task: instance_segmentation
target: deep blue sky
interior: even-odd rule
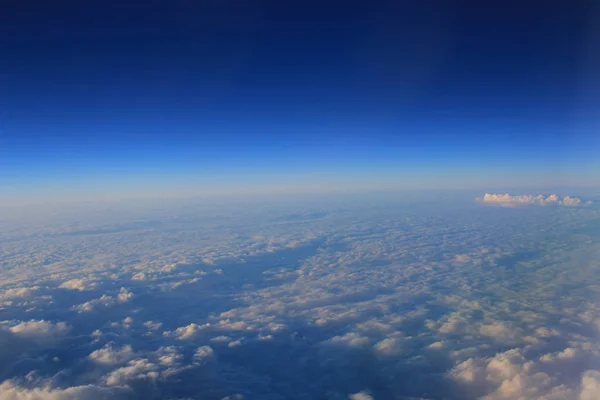
[[[555,183],[599,184],[598,131],[600,124],[600,9],[596,1],[249,1],[168,1],[128,2],[114,1],[2,2],[0,32],[0,195],[12,198],[91,192],[148,191],[207,190],[217,187],[273,187],[340,183],[359,187],[365,183],[398,186],[473,185]]]

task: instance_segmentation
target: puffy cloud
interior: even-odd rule
[[[348,398],[351,400],[374,400],[374,398],[366,391],[362,391],[360,392],[348,395]]]
[[[162,365],[170,367],[180,365],[183,360],[184,356],[180,352],[179,348],[172,346],[166,346],[160,348],[156,351],[157,361]]]
[[[336,336],[330,339],[329,342],[331,344],[343,344],[347,345],[351,347],[361,347],[369,345],[369,338],[354,332],[351,332],[341,336]]]
[[[72,279],[67,281],[66,281],[59,285],[59,288],[83,291],[88,290],[96,286],[95,282],[91,282],[84,279]]]
[[[67,334],[70,328],[65,322],[54,323],[43,320],[33,320],[29,321],[26,321],[10,327],[10,331],[14,334],[20,337],[34,340],[40,342],[46,342]]]
[[[567,196],[562,197],[555,194],[551,194],[546,197],[542,195],[518,195],[485,193],[483,197],[477,199],[487,203],[494,203],[504,205],[529,204],[542,205],[547,205],[552,204],[566,206],[577,206],[581,205],[581,201],[579,198]],[[586,202],[586,206],[592,203]]]
[[[33,296],[35,292],[39,290],[39,286],[33,286],[31,287],[23,287],[13,288],[6,290],[2,293],[0,293],[0,298],[4,299],[27,298]]]
[[[160,376],[160,367],[157,365],[144,358],[145,359],[137,359],[129,361],[127,365],[110,372],[105,379],[107,385],[112,386],[125,385],[134,380],[148,380],[153,381]]]
[[[220,343],[228,343],[232,341],[231,337],[223,335],[221,335],[210,339],[211,342]]]
[[[206,326],[201,326],[195,323],[188,324],[190,325],[177,328],[175,331],[165,331],[162,335],[169,337],[173,337],[179,340],[193,340],[204,330]]]
[[[0,271],[3,286],[19,289],[40,286],[53,300],[41,305],[26,297],[1,303],[6,322],[0,326],[0,374],[25,395],[36,389],[48,397],[85,383],[106,391],[129,384],[136,398],[172,398],[232,398],[236,392],[248,398],[444,398],[512,399],[516,398],[575,399],[597,391],[600,351],[595,340],[600,325],[599,288],[592,263],[597,249],[591,233],[575,234],[583,225],[593,228],[598,211],[593,207],[555,207],[551,212],[499,213],[488,207],[433,203],[354,204],[346,201],[321,213],[296,204],[286,211],[273,206],[240,207],[227,210],[195,208],[149,212],[135,210],[135,224],[127,225],[128,212],[109,222],[105,212],[85,229],[104,232],[90,241],[84,234],[51,236],[70,229],[55,222],[45,240],[33,240],[23,233],[3,245],[3,262],[16,267]],[[571,197],[537,197],[530,204],[582,205]],[[71,326],[69,341],[37,339],[67,337],[55,321],[60,320]],[[53,382],[47,387],[27,378],[32,370]],[[90,296],[90,281],[106,291]],[[66,280],[74,276],[86,276],[85,280]],[[320,200],[313,208],[327,208]]]
[[[160,329],[162,327],[162,323],[149,320],[149,321],[144,322],[144,326],[148,328],[148,329],[152,331],[156,331]]]
[[[559,353],[554,357],[542,357],[543,362],[539,363],[526,357],[522,349],[515,348],[504,352],[497,353],[492,357],[484,359],[469,359],[459,364],[450,372],[450,376],[456,381],[461,383],[473,394],[484,400],[506,400],[526,398],[565,399],[575,399],[579,389],[581,398],[597,398],[600,373],[593,371],[587,371],[582,374],[580,388],[574,382],[570,382],[568,377],[577,378],[577,371],[572,366],[584,364],[580,362],[566,367],[559,366],[566,359],[573,359],[576,353],[569,349]],[[564,383],[560,382],[559,378],[563,379]]]
[[[134,294],[128,291],[126,288],[122,287],[119,292],[118,296],[117,297],[118,302],[122,303],[126,302],[130,300],[134,297]]]
[[[6,322],[0,324],[0,373],[4,378],[11,376],[6,373],[21,368],[28,371],[34,367],[28,368],[28,365],[38,365],[40,363],[34,360],[39,355],[43,355],[46,350],[54,348],[61,345],[70,330],[70,326],[63,322],[54,323],[43,320],[33,320],[22,322],[17,324]]]
[[[132,280],[139,280],[141,281],[146,280],[146,274],[143,272],[138,272],[132,275]]]
[[[115,365],[122,364],[135,358],[135,354],[132,349],[131,345],[125,345],[120,348],[115,348],[111,345],[106,345],[104,348],[93,351],[87,358],[98,364],[107,365]]]
[[[80,312],[90,312],[95,309],[105,307],[109,307],[115,304],[115,299],[111,296],[103,295],[99,298],[83,303],[72,307]]]
[[[97,309],[109,307],[113,306],[118,303],[124,303],[130,300],[134,297],[134,294],[123,287],[121,287],[117,295],[116,300],[113,296],[107,295],[103,295],[99,298],[90,300],[90,301],[74,306],[72,308],[81,312],[90,312]]]
[[[402,341],[398,338],[391,337],[382,340],[375,344],[374,348],[379,354],[391,356],[397,355],[402,352]]]
[[[118,399],[132,399],[134,396],[134,391],[127,387],[117,387],[109,388],[92,385],[77,386],[65,388],[53,388],[49,386],[32,388],[21,387],[11,381],[5,381],[0,384],[0,400],[95,400]]]
[[[597,400],[600,394],[600,372],[592,370],[584,373],[581,380],[581,391],[579,395],[579,400]]]
[[[506,323],[499,321],[493,321],[493,322],[482,324],[479,329],[479,332],[483,335],[495,338],[501,340],[509,340],[513,339],[518,336],[520,333],[519,329],[508,325]]]
[[[199,362],[203,362],[214,357],[214,350],[209,346],[200,346],[196,351],[194,355],[194,361]]]
[[[229,396],[224,397],[220,400],[243,400],[246,398],[241,394],[237,393]]]

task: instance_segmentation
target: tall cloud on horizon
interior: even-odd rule
[[[478,201],[489,203],[494,203],[507,206],[520,204],[543,205],[577,206],[582,205],[581,199],[569,196],[559,196],[556,194],[551,194],[546,197],[540,194],[536,196],[532,195],[521,195],[499,194],[485,193],[483,197],[477,198]],[[590,205],[592,201],[587,201],[584,205]]]

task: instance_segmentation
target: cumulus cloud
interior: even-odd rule
[[[100,307],[108,307],[114,305],[115,301],[113,297],[107,295],[103,295],[99,298],[83,303],[72,307],[81,312],[89,312]]]
[[[59,284],[59,288],[74,290],[83,291],[93,288],[95,286],[95,282],[91,282],[83,279],[72,279]]]
[[[201,326],[195,323],[188,324],[190,325],[177,328],[175,331],[165,331],[162,335],[169,337],[173,337],[179,340],[191,340],[196,338],[206,327],[210,326],[210,324],[205,325]]]
[[[0,324],[0,375],[7,377],[3,374],[18,367],[20,362],[23,366],[26,361],[49,349],[59,346],[63,340],[67,338],[70,328],[65,322],[59,322],[55,323],[43,320],[31,320],[16,324],[5,321]]]
[[[391,356],[396,356],[402,353],[402,342],[401,338],[397,337],[389,337],[382,340],[375,344],[374,348],[378,354],[382,355]]]
[[[147,279],[146,274],[143,272],[137,272],[132,275],[132,280],[138,280],[142,281]]]
[[[180,365],[184,358],[183,354],[180,353],[180,348],[173,346],[166,346],[158,349],[156,353],[158,361],[161,365],[171,367],[175,366]]]
[[[119,293],[117,297],[118,302],[119,302],[123,303],[128,301],[134,297],[134,294],[130,292],[125,288],[122,287],[119,292]]]
[[[33,286],[31,287],[23,287],[13,288],[3,291],[5,292],[0,292],[0,298],[4,299],[27,298],[33,296],[35,292],[39,290],[39,286]]]
[[[110,386],[125,385],[134,380],[148,380],[153,381],[160,376],[160,368],[158,365],[151,362],[147,359],[134,359],[136,360],[129,361],[127,365],[119,368],[109,373],[105,378],[106,384]]]
[[[144,326],[151,331],[155,331],[159,330],[162,326],[162,323],[149,320],[149,321],[144,322]]]
[[[45,240],[34,240],[24,227],[14,241],[3,242],[3,263],[16,267],[0,271],[4,292],[2,312],[6,321],[0,324],[0,371],[6,398],[94,398],[95,393],[106,393],[106,399],[128,394],[138,398],[348,398],[358,400],[398,398],[461,399],[590,399],[599,390],[600,350],[596,340],[600,318],[600,290],[593,261],[598,251],[594,228],[599,215],[594,207],[555,207],[552,212],[500,213],[489,207],[420,202],[418,207],[407,203],[365,203],[346,201],[321,211],[326,205],[276,207],[250,206],[206,210],[164,209],[145,215],[135,207],[136,221],[125,225],[126,213],[111,223],[104,214],[76,235],[55,236],[56,231],[73,229],[67,222],[53,222]],[[511,197],[496,204],[583,205],[572,197],[547,196]],[[38,305],[33,298],[41,292],[53,300]],[[101,230],[92,243],[86,235]]]
[[[362,391],[360,392],[348,395],[348,398],[351,400],[374,400],[372,396],[366,391]]]
[[[562,197],[555,194],[551,194],[545,197],[544,195],[518,195],[485,193],[483,197],[477,199],[487,203],[493,203],[503,205],[516,205],[521,204],[544,205],[552,205],[550,204],[565,206],[578,206],[582,203],[579,198],[567,196]],[[589,202],[584,203],[587,205],[592,204]]]
[[[103,295],[99,298],[90,300],[90,301],[74,306],[72,308],[81,312],[89,312],[101,308],[110,307],[116,304],[120,303],[124,303],[130,300],[134,297],[134,293],[130,292],[122,286],[117,294],[116,299],[112,296],[108,295]]]
[[[53,323],[45,320],[32,320],[30,321],[26,321],[10,327],[10,331],[14,334],[20,337],[30,339],[41,342],[45,342],[64,335],[70,330],[69,326],[64,322]]]
[[[92,385],[77,386],[65,388],[53,388],[48,386],[33,388],[20,387],[15,383],[11,381],[5,381],[0,384],[0,400],[95,400],[118,399],[132,399],[134,395],[133,389],[126,387],[119,387],[109,388]]]
[[[113,365],[122,364],[136,357],[132,349],[131,345],[125,345],[120,348],[115,348],[111,345],[107,345],[103,348],[94,351],[87,357],[92,361],[99,364],[106,365]]]
[[[204,345],[206,346],[202,346],[197,349],[194,355],[194,360],[195,362],[199,362],[201,363],[211,359],[214,357],[214,350],[209,346]]]
[[[579,396],[579,400],[597,400],[600,394],[600,371],[586,371],[583,375],[581,381],[581,391]]]

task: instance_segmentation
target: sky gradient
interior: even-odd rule
[[[141,6],[108,2],[14,3],[7,6],[0,17],[0,171],[0,196],[10,201],[83,196],[278,190],[301,188],[537,186],[600,184],[599,142],[600,8],[592,1],[560,2],[376,2],[179,1],[150,1]]]

